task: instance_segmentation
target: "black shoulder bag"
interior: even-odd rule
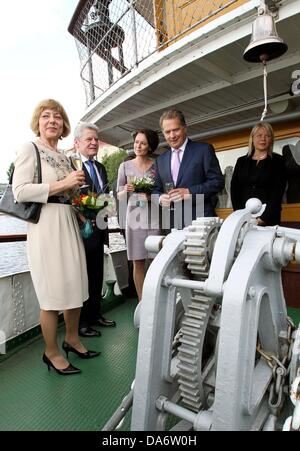
[[[41,209],[43,205],[42,203],[32,202],[19,202],[15,201],[12,189],[13,171],[12,171],[9,182],[0,201],[0,212],[13,216],[22,220],[36,224],[39,220]],[[35,149],[37,158],[37,165],[38,183],[42,183],[41,163],[39,151],[35,143],[32,143]]]

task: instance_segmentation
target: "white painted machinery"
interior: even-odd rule
[[[158,431],[170,429],[177,431],[190,430],[278,430],[300,430],[300,330],[295,328],[287,314],[281,279],[281,269],[291,261],[300,262],[300,231],[281,227],[258,227],[252,216],[260,210],[262,204],[256,199],[251,199],[244,210],[233,212],[223,223],[217,218],[199,218],[183,231],[174,231],[166,237],[148,237],[146,244],[149,250],[158,252],[148,271],[144,285],[141,307],[137,315],[140,325],[136,375],[133,393],[131,430]],[[289,398],[289,390],[292,385],[292,403]]]

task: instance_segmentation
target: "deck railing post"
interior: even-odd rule
[[[132,23],[132,39],[134,55],[134,63],[136,67],[138,64],[138,55],[137,38],[136,19],[135,15],[135,11],[134,6],[135,0],[131,0],[130,3],[130,7]]]
[[[89,92],[91,104],[95,99],[95,95],[94,76],[93,71],[92,54],[90,45],[89,40],[89,36],[87,32],[86,37],[86,43],[88,54],[88,62],[89,82]],[[88,26],[88,15],[85,20],[85,26]]]

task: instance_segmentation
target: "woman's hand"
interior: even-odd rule
[[[85,176],[84,171],[80,171],[76,170],[77,171],[72,171],[64,180],[66,187],[66,189],[71,189],[73,188],[83,186],[81,185],[85,184]]]
[[[134,192],[134,188],[132,184],[128,184],[128,183],[119,189],[122,189],[117,193],[117,197],[119,200],[124,199],[127,195],[127,193],[131,193]]]
[[[128,183],[124,185],[124,191],[129,192],[133,192],[134,190],[134,186],[132,184],[128,184]]]
[[[137,199],[140,201],[147,201],[148,199],[147,194],[143,193],[137,193]]]
[[[82,186],[85,182],[85,178],[84,171],[73,171],[69,174],[63,179],[62,180],[53,182],[49,184],[49,196],[51,196],[59,194],[64,193],[64,195],[71,189]]]

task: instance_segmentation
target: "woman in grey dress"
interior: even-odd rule
[[[128,200],[126,219],[126,239],[128,260],[133,260],[133,276],[139,300],[141,300],[144,280],[146,272],[145,264],[146,260],[149,256],[145,247],[144,243],[147,236],[152,235],[159,234],[158,224],[154,224],[150,214],[150,196],[147,194],[138,194],[134,193],[133,181],[135,177],[140,178],[149,177],[154,180],[155,176],[155,168],[154,163],[149,155],[156,150],[159,140],[157,132],[147,129],[139,130],[134,133],[134,148],[135,156],[132,160],[123,162],[119,167],[118,176],[117,188],[120,205]]]

